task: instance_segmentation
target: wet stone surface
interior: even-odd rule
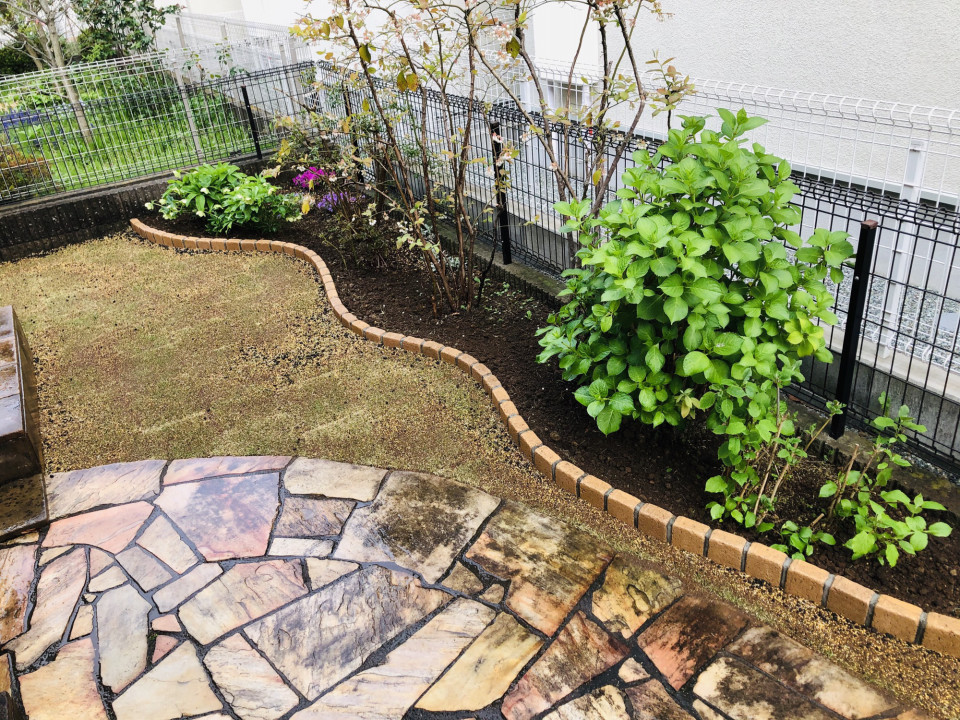
[[[177,720],[270,720],[442,718],[585,720],[758,720],[923,718],[810,651],[715,599],[691,595],[660,569],[614,553],[595,538],[573,527],[468,487],[435,477],[317,460],[264,457],[134,463],[63,474],[56,479],[56,505],[64,515],[37,534],[24,534],[0,546],[0,693],[9,692],[33,720]]]

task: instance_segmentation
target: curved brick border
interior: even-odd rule
[[[334,314],[346,328],[369,341],[421,355],[454,365],[473,377],[489,395],[509,433],[525,457],[531,459],[538,472],[562,488],[651,537],[759,579],[863,625],[945,654],[960,657],[960,619],[945,616],[876,592],[806,562],[793,560],[780,551],[670,512],[613,487],[597,477],[588,474],[547,447],[524,420],[497,378],[487,366],[468,354],[433,341],[381,330],[358,319],[340,301],[331,275],[324,261],[315,252],[291,243],[266,240],[206,239],[173,234],[151,228],[134,218],[130,225],[140,236],[159,245],[184,249],[274,252],[304,260],[318,271]]]

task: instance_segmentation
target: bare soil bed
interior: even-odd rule
[[[535,359],[540,350],[535,333],[555,308],[525,296],[505,284],[488,280],[481,304],[472,311],[433,317],[427,272],[422,267],[392,256],[387,263],[364,266],[346,261],[334,245],[338,231],[328,215],[316,212],[270,237],[300,244],[320,253],[333,273],[341,300],[358,317],[372,325],[456,347],[480,359],[496,373],[526,421],[559,455],[612,485],[676,513],[713,525],[704,506],[716,497],[703,491],[705,480],[721,470],[715,453],[720,440],[695,421],[682,430],[666,427],[655,429],[629,422],[616,434],[604,436],[572,394],[575,387],[563,380],[555,363],[539,364]],[[947,615],[960,616],[960,521],[950,513],[928,513],[929,522],[942,520],[958,528],[948,539],[932,538],[929,547],[916,557],[902,556],[896,568],[882,567],[872,560],[850,561],[850,552],[841,546],[853,533],[832,527],[838,546],[819,545],[810,561],[832,572],[841,574],[868,587]],[[827,505],[816,498],[819,487],[836,473],[834,466],[812,459],[803,463],[783,492],[779,507],[784,517],[809,524]],[[146,212],[142,219],[155,227],[183,234],[208,235],[200,224],[189,220],[167,221]],[[723,528],[771,545],[779,541],[772,533],[760,537],[731,523]]]

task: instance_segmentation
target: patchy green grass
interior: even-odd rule
[[[46,461],[52,471],[151,457],[174,458],[226,454],[294,454],[430,472],[470,481],[485,473],[524,473],[485,399],[473,381],[446,365],[370,345],[343,329],[332,316],[312,272],[303,264],[278,256],[179,252],[147,245],[125,234],[0,267],[0,303],[15,305],[37,360]]]

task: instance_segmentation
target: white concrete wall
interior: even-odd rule
[[[692,76],[792,89],[888,100],[960,109],[960,53],[957,46],[960,29],[960,4],[954,0],[814,0],[784,2],[765,0],[664,0],[664,8],[674,16],[661,23],[648,16],[638,23],[633,44],[644,56],[659,48],[663,57],[676,56],[678,68]]]

